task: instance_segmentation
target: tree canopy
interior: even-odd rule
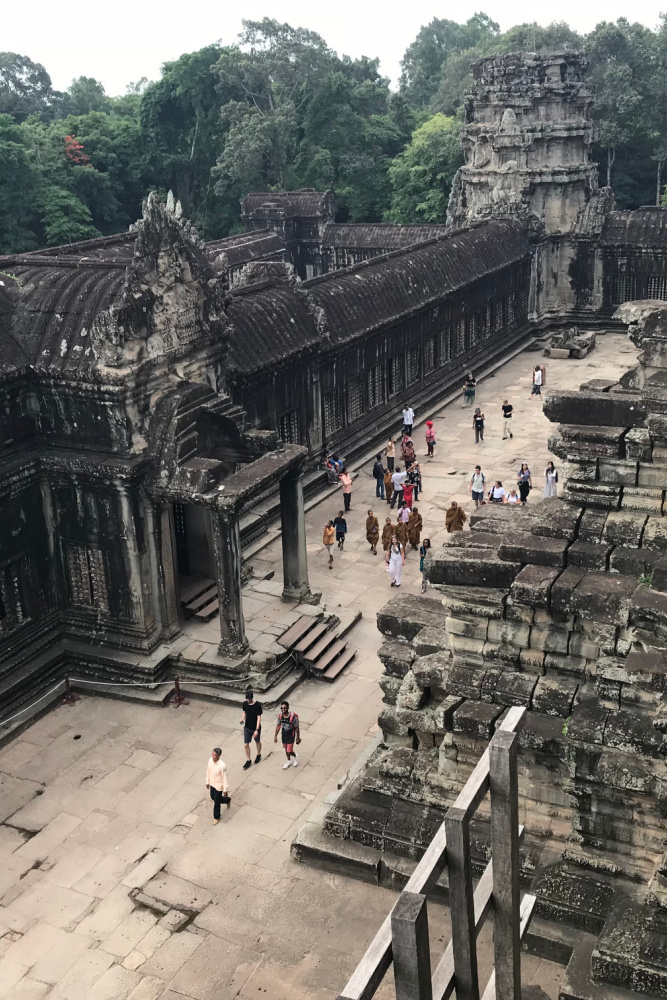
[[[212,44],[163,65],[159,80],[129,84],[126,95],[111,97],[94,77],[77,76],[64,93],[55,90],[46,68],[23,54],[0,52],[0,252],[15,252],[123,230],[140,215],[142,200],[151,189],[172,190],[205,239],[240,230],[240,201],[251,189],[270,191],[304,186],[334,190],[340,221],[443,221],[453,175],[461,161],[460,128],[462,105],[472,83],[471,62],[485,55],[515,51],[578,50],[588,54],[595,93],[596,142],[593,153],[600,165],[600,183],[610,183],[622,208],[661,201],[663,168],[667,157],[667,18],[662,15],[655,31],[625,19],[600,23],[584,37],[564,23],[515,25],[506,31],[481,11],[463,23],[435,17],[406,48],[398,92],[392,91],[375,58],[338,56],[317,33],[272,19],[246,20],[236,45]]]

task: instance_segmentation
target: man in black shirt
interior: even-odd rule
[[[255,700],[253,690],[246,690],[246,699],[242,705],[243,716],[240,723],[244,725],[244,746],[246,757],[244,769],[251,767],[251,759],[250,746],[253,739],[256,745],[256,755],[254,763],[258,764],[261,760],[261,721],[263,709],[261,703]]]
[[[381,454],[377,454],[373,469],[373,475],[376,481],[376,498],[385,499],[385,491],[384,480],[385,470],[382,463],[382,458]]]
[[[511,421],[513,409],[512,404],[509,404],[507,399],[504,399],[502,404],[503,420],[503,440],[507,439],[509,433],[509,438],[513,437],[511,429]]]

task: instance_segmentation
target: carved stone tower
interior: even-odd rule
[[[597,187],[597,169],[591,158],[592,130],[592,94],[585,78],[587,60],[577,53],[519,54],[485,58],[474,64],[475,85],[466,101],[463,146],[466,161],[456,177],[450,198],[448,220],[452,225],[460,226],[483,217],[534,214],[544,225],[548,235],[572,232],[578,214]]]

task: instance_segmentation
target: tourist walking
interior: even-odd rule
[[[394,490],[392,479],[392,472],[390,469],[386,469],[384,476],[384,484],[385,498],[387,503],[391,505],[391,501]]]
[[[476,381],[471,372],[469,372],[463,387],[463,392],[464,406],[473,406],[475,399],[476,385]]]
[[[335,536],[338,547],[341,551],[343,549],[347,531],[347,523],[344,515],[344,511],[340,510],[337,517],[332,520],[335,528]]]
[[[403,505],[404,505],[411,509],[413,504],[413,497],[414,487],[412,483],[405,481],[403,488]]]
[[[475,443],[478,443],[484,440],[484,433],[485,419],[484,415],[479,408],[476,408],[473,418],[473,424],[472,424],[475,434]]]
[[[352,478],[347,470],[345,468],[341,473],[339,477],[342,486],[345,512],[349,512],[351,504],[352,482]]]
[[[463,530],[463,526],[467,518],[465,511],[458,505],[456,501],[452,500],[450,506],[446,511],[445,524],[447,532],[450,533]]]
[[[373,476],[376,482],[376,498],[385,499],[385,485],[384,481],[385,471],[382,461],[382,455],[378,453],[373,468]]]
[[[413,549],[417,550],[419,546],[423,522],[422,516],[420,515],[417,507],[413,507],[408,519],[407,523],[408,541]]]
[[[251,767],[251,759],[250,746],[254,739],[256,747],[255,765],[261,761],[261,730],[262,706],[260,702],[256,701],[252,690],[248,688],[242,707],[242,716],[241,723],[244,727],[243,734],[246,761],[242,769],[247,769]]]
[[[541,388],[545,381],[545,371],[543,367],[535,365],[532,375],[533,386],[532,384],[531,396],[541,396]]]
[[[517,475],[517,481],[521,502],[525,506],[529,493],[532,488],[531,473],[527,464],[523,463]]]
[[[554,461],[549,461],[545,469],[545,486],[543,494],[543,498],[556,497],[557,495],[558,474],[553,462]]]
[[[386,562],[392,586],[400,587],[402,578],[402,569],[405,562],[405,550],[397,535],[393,535],[390,544],[386,557]]]
[[[379,523],[377,517],[371,509],[369,509],[366,521],[366,536],[367,540],[370,544],[372,554],[377,555],[377,545],[379,538]]]
[[[430,539],[424,538],[419,550],[420,558],[419,569],[422,575],[421,592],[423,594],[425,593],[429,582],[426,576],[425,569],[425,561],[428,551],[431,547]]]
[[[413,462],[409,469],[406,469],[407,476],[406,483],[413,485],[414,496],[414,500],[418,502],[419,494],[422,489],[421,470],[418,462]]]
[[[407,524],[410,514],[410,510],[404,503],[398,512],[396,529],[395,533],[399,541],[405,549],[408,543],[408,531]]]
[[[430,458],[434,457],[434,448],[436,443],[436,439],[433,421],[427,419],[426,424],[426,429],[425,436],[427,448],[427,457]]]
[[[223,803],[230,807],[231,799],[228,793],[227,775],[225,763],[221,759],[221,749],[216,747],[212,751],[207,767],[206,776],[206,787],[214,804],[213,813],[213,825],[217,825],[220,821],[221,807]]]
[[[395,525],[392,523],[391,518],[387,517],[382,532],[382,542],[383,550],[387,552],[391,543],[391,538],[395,535],[396,529]]]
[[[328,554],[328,566],[330,570],[333,566],[333,562],[334,562],[332,553],[333,545],[335,540],[336,528],[333,520],[329,520],[324,526],[323,539],[323,543]]]
[[[298,716],[290,711],[288,701],[283,701],[281,705],[274,736],[274,743],[277,743],[278,732],[281,732],[282,743],[286,754],[287,760],[283,767],[283,769],[298,765],[298,756],[294,749],[294,745],[301,742]]]
[[[401,454],[407,469],[407,466],[415,461],[416,455],[412,438],[408,435],[403,435],[401,442]]]
[[[503,488],[502,481],[497,480],[494,484],[489,492],[489,501],[497,504],[505,502],[506,490]]]
[[[392,472],[394,471],[395,456],[395,441],[391,436],[388,441],[385,449],[385,453],[387,457],[387,466],[389,471]]]
[[[481,467],[477,465],[470,478],[469,489],[476,508],[484,504],[485,481],[485,475],[481,472]]]
[[[399,507],[403,499],[403,486],[406,479],[407,478],[406,473],[401,471],[401,467],[397,465],[396,470],[391,477],[393,488],[393,494],[391,499],[390,506],[392,510],[398,501]]]
[[[511,428],[512,424],[513,405],[509,403],[507,399],[504,399],[502,404],[503,436],[503,440],[507,439],[507,437],[512,438],[513,436]]]
[[[411,437],[414,421],[414,412],[410,404],[406,402],[403,412],[403,433]]]

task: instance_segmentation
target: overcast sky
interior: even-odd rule
[[[567,0],[538,4],[528,0],[460,0],[456,3],[404,0],[252,0],[196,0],[192,3],[164,0],[160,3],[143,0],[113,0],[104,3],[91,0],[64,0],[58,3],[35,0],[27,5],[14,1],[3,6],[1,49],[17,52],[45,65],[56,89],[65,90],[73,78],[84,74],[101,80],[110,96],[124,93],[127,84],[144,76],[156,80],[162,63],[219,40],[224,44],[234,43],[241,28],[241,18],[259,19],[268,16],[316,31],[341,55],[380,57],[382,72],[396,81],[400,73],[399,62],[408,44],[414,39],[420,27],[436,16],[463,21],[480,9],[499,22],[503,30],[521,22],[537,20],[542,24],[561,19],[583,33],[593,28],[597,22],[625,16],[654,28],[667,0],[606,0],[605,4]]]

